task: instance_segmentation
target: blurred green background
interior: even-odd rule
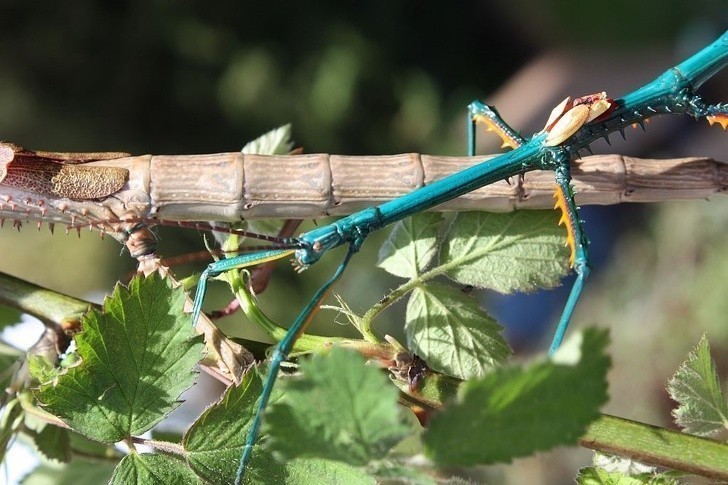
[[[502,113],[526,134],[540,128],[550,108],[565,96],[607,90],[613,97],[647,80],[718,36],[728,25],[725,0],[643,2],[509,1],[413,2],[240,2],[230,1],[34,2],[0,1],[0,138],[31,148],[62,151],[122,151],[160,154],[232,151],[271,128],[291,121],[296,142],[308,152],[383,154],[407,151],[440,154],[464,154],[464,108],[474,97],[497,103]],[[599,324],[612,328],[614,363],[611,413],[668,426],[670,403],[663,389],[667,378],[706,331],[721,369],[728,370],[727,339],[728,204],[718,198],[713,201],[597,209],[585,215],[598,266],[573,325]],[[0,270],[72,295],[98,299],[134,265],[116,242],[85,233],[80,239],[27,226],[19,233],[7,227],[0,232]],[[614,148],[601,144],[594,149],[652,157],[709,155],[726,162],[726,134],[691,120],[656,120],[646,134],[636,133]],[[515,466],[488,469],[485,476],[497,483],[564,483],[589,460],[589,453],[568,450],[517,462]],[[361,313],[398,283],[374,268],[378,243],[370,240],[339,289],[355,311]],[[298,277],[283,265],[276,274],[267,310],[276,321],[286,322],[330,270],[322,265]],[[197,231],[160,229],[161,254],[168,257],[204,247]],[[552,322],[562,297],[544,307],[538,298],[527,310],[543,322]],[[710,99],[728,101],[728,78],[724,73],[705,87]],[[401,335],[401,315],[391,311],[377,329]],[[348,332],[324,313],[317,328],[323,332]],[[531,342],[519,334],[515,346],[532,349],[544,330],[533,328]],[[221,307],[229,297],[218,283],[208,308]],[[224,323],[238,333],[254,335],[237,316]],[[175,269],[182,274],[202,266]]]

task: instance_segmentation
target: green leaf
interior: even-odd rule
[[[256,407],[257,401],[262,391],[261,379],[253,372],[248,372],[244,376],[240,386],[230,386],[220,401],[206,410],[186,432],[182,443],[188,454],[188,462],[193,470],[206,481],[223,484],[233,482],[235,477]],[[266,460],[257,449],[253,455],[252,467],[264,468],[263,476],[275,476],[281,479],[286,475],[281,465],[270,459]]]
[[[96,457],[107,460],[111,458],[120,459],[125,455],[112,444],[103,444],[92,440],[78,433],[69,431],[70,445],[73,453],[81,454],[86,457]]]
[[[7,387],[13,377],[14,371],[17,368],[16,363],[20,366],[20,359],[25,356],[25,352],[22,351],[5,342],[0,341],[0,389],[3,389]]]
[[[710,436],[728,428],[728,406],[725,395],[721,389],[715,365],[711,357],[709,343],[704,335],[698,344],[690,353],[687,360],[680,367],[669,381],[667,389],[672,399],[680,404],[672,413],[678,425],[686,432],[701,436]]]
[[[256,139],[246,144],[242,149],[242,153],[247,154],[278,155],[288,154],[294,145],[291,139],[291,124],[287,124],[270,131],[262,135]]]
[[[525,210],[507,214],[476,212],[459,213],[451,225],[445,237],[440,257],[441,263],[448,266],[447,275],[458,283],[492,289],[502,293],[511,293],[515,291],[527,292],[556,286],[568,271],[568,253],[565,247],[566,233],[563,227],[558,226],[558,213],[554,211],[531,211]]]
[[[23,478],[20,483],[23,485],[59,485],[63,484],[84,485],[96,485],[108,482],[114,470],[116,463],[75,458],[73,461],[66,465],[43,464],[37,467]]]
[[[83,319],[83,331],[75,338],[81,362],[76,366],[58,371],[56,378],[44,382],[35,395],[48,411],[61,418],[74,429],[88,437],[107,443],[111,443],[146,432],[179,405],[178,396],[191,385],[195,376],[194,367],[200,357],[202,343],[196,338],[188,315],[183,312],[185,294],[182,290],[172,289],[169,282],[154,274],[148,277],[137,276],[131,281],[128,290],[118,284],[112,296],[105,300],[103,314],[92,310]]]
[[[390,273],[403,278],[414,278],[420,275],[430,264],[436,256],[438,247],[438,235],[443,216],[433,212],[424,212],[396,223],[385,243],[381,246],[377,265]]]
[[[510,354],[510,349],[501,334],[502,327],[479,307],[476,300],[453,287],[434,283],[417,287],[412,293],[407,305],[406,320],[407,347],[426,362],[433,370],[465,380],[483,376],[495,367],[500,365]]]
[[[439,485],[445,483],[449,485],[453,485],[458,482],[454,481],[455,476],[450,473],[447,481],[435,478],[430,469],[424,466],[423,461],[418,468],[414,463],[401,463],[389,461],[385,461],[377,464],[374,473],[377,479],[377,483],[409,484],[426,485]],[[473,483],[468,481],[467,483]]]
[[[575,444],[591,422],[600,416],[599,409],[607,400],[606,374],[611,361],[604,351],[609,339],[605,330],[587,329],[581,336],[581,357],[575,365],[557,364],[550,360],[524,369],[513,367],[497,369],[481,380],[467,382],[462,385],[457,400],[432,420],[430,426],[423,434],[426,454],[441,466],[466,466],[503,462],[561,445]]]
[[[185,463],[181,460],[172,456],[160,454],[141,454],[133,453],[126,456],[117,466],[109,482],[110,485],[128,485],[137,484],[141,485],[156,484],[189,484],[202,483]]]
[[[228,484],[234,481],[239,462],[262,387],[261,379],[253,372],[248,372],[239,386],[231,386],[220,401],[206,410],[187,432],[183,440],[183,445],[188,454],[188,462],[193,470],[206,481],[215,484]],[[316,459],[302,459],[288,460],[284,465],[275,460],[270,452],[256,445],[254,449],[252,462],[246,470],[244,483],[297,484],[308,484],[313,476],[325,483],[368,483],[372,482],[363,471],[338,462]],[[272,403],[280,398],[280,392],[273,391]],[[260,438],[265,441],[265,435]]]
[[[6,453],[12,440],[15,438],[16,434],[22,425],[24,418],[24,411],[18,398],[12,398],[0,408],[0,463],[4,462]]]
[[[589,467],[580,470],[579,474],[576,479],[577,485],[677,485],[681,482],[673,478],[654,474],[655,473],[643,473],[632,475],[628,475],[618,471],[610,471],[597,467]]]
[[[387,382],[387,378],[376,368],[365,365],[364,359],[354,352],[335,347],[328,356],[317,355],[300,363],[302,378],[286,380],[284,387],[285,398],[268,409],[265,422],[269,441],[269,449],[288,458],[299,457],[313,457],[342,461],[354,465],[364,465],[385,455],[392,446],[411,431],[401,419],[397,404],[397,390]]]
[[[327,484],[366,485],[373,485],[377,483],[375,479],[368,475],[365,470],[338,461],[310,458],[301,458],[291,460],[286,463],[286,473],[285,484],[290,485],[310,485],[315,477],[316,483]],[[276,482],[264,479],[263,483],[268,483],[275,484]]]
[[[21,318],[21,313],[17,310],[0,304],[0,331],[9,326],[14,325],[20,322]]]
[[[34,444],[39,453],[48,459],[64,463],[71,462],[72,454],[69,432],[65,429],[49,424],[47,424],[34,438]]]

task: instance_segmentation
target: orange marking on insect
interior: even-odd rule
[[[562,214],[558,224],[565,226],[567,234],[566,242],[565,246],[568,246],[570,250],[570,259],[569,257],[570,266],[573,267],[575,262],[576,247],[574,227],[574,224],[569,215],[567,207],[566,195],[561,186],[557,186],[553,197],[557,200],[553,209],[560,209]]]
[[[631,127],[634,129],[638,128],[640,125],[640,124],[636,122],[631,125]],[[650,122],[650,118],[646,118],[641,121],[645,124],[649,124]]]
[[[500,148],[512,147],[510,148],[515,149],[519,148],[519,143],[510,136],[499,126],[486,116],[480,115],[474,115],[473,120],[477,123],[482,123],[485,127],[486,131],[490,131],[493,132],[499,136],[503,142]]]
[[[716,115],[707,116],[706,118],[711,126],[716,123],[720,125],[724,130],[728,130],[728,115],[720,114]]]

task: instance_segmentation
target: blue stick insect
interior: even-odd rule
[[[557,326],[549,352],[553,353],[561,343],[590,271],[588,256],[588,241],[583,231],[570,181],[570,160],[594,141],[618,130],[624,136],[624,128],[634,124],[642,125],[648,117],[665,114],[686,114],[728,127],[728,104],[707,104],[695,93],[696,89],[728,63],[728,31],[710,45],[640,88],[621,98],[612,99],[601,93],[574,99],[568,98],[554,109],[544,129],[528,139],[523,138],[503,121],[495,109],[478,101],[471,103],[468,113],[469,151],[473,156],[475,123],[483,122],[500,136],[513,150],[478,164],[376,207],[371,207],[286,241],[285,247],[274,247],[211,263],[201,275],[194,300],[193,323],[198,320],[207,286],[207,280],[231,269],[246,267],[291,256],[303,268],[313,265],[331,249],[344,245],[349,247],[343,260],[329,280],[319,288],[291,325],[285,336],[275,347],[271,355],[269,371],[239,464],[235,483],[240,483],[250,460],[268,402],[281,365],[287,358],[297,339],[305,330],[313,314],[371,232],[492,183],[533,170],[552,170],[555,174],[555,191],[556,207],[562,211],[561,223],[565,225],[571,265],[577,276]]]

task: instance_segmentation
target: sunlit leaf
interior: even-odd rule
[[[230,386],[220,401],[206,410],[187,431],[183,439],[183,445],[188,454],[188,461],[193,470],[202,478],[212,483],[230,483],[234,481],[240,460],[254,414],[258,398],[262,391],[261,379],[253,372],[247,372],[239,386]],[[265,468],[265,474],[271,476],[286,477],[281,465],[271,460],[265,460],[257,450],[253,456],[253,465]],[[267,463],[271,466],[264,466],[263,462]]]
[[[678,402],[679,406],[673,411],[673,415],[678,425],[683,428],[686,432],[702,436],[709,436],[728,428],[728,404],[719,382],[715,365],[711,357],[709,344],[704,335],[698,344],[690,353],[687,360],[683,363],[668,383],[668,391],[672,399]]]
[[[442,215],[432,212],[424,212],[396,223],[387,240],[380,248],[378,266],[392,274],[405,278],[415,278],[425,270],[434,259],[437,253],[438,245],[437,239],[442,219]]]
[[[476,300],[453,287],[433,283],[418,287],[412,293],[408,302],[405,327],[409,349],[427,362],[428,366],[434,370],[463,379],[469,379],[483,376],[494,367],[500,365],[511,352],[501,333],[502,327],[483,311],[478,305]]]
[[[75,339],[81,361],[73,367],[61,369],[54,378],[48,379],[47,372],[34,377],[45,379],[36,395],[46,410],[61,418],[74,429],[87,436],[106,443],[116,442],[128,437],[146,432],[179,405],[179,395],[191,385],[195,376],[194,367],[201,355],[202,343],[195,336],[187,314],[183,313],[184,293],[178,289],[172,289],[169,282],[154,274],[148,277],[137,276],[131,282],[128,289],[118,285],[113,294],[105,300],[103,314],[92,310],[83,319],[83,331]]]
[[[385,455],[394,444],[411,431],[402,421],[397,404],[397,390],[387,382],[387,378],[376,367],[366,366],[363,358],[354,352],[335,347],[328,356],[316,355],[300,364],[303,376],[297,379],[290,379],[285,382],[285,398],[269,408],[265,421],[271,450],[286,457],[314,457],[341,461],[354,465],[364,465]]]
[[[246,144],[242,149],[242,153],[247,154],[278,155],[282,155],[288,153],[294,145],[291,139],[291,124],[287,124],[273,129],[254,140]]]
[[[611,361],[605,352],[608,338],[605,330],[588,329],[582,334],[581,357],[574,365],[558,364],[550,360],[527,368],[510,367],[497,369],[482,379],[463,383],[456,401],[433,419],[423,436],[426,453],[440,466],[469,466],[510,461],[514,458],[562,445],[575,444],[591,422],[600,416],[599,409],[607,400],[606,374]]]
[[[446,233],[441,251],[440,264],[448,266],[447,275],[458,283],[492,289],[502,293],[511,293],[515,291],[527,292],[556,286],[568,271],[568,253],[565,247],[566,235],[564,228],[558,225],[559,214],[555,211],[528,211],[524,210],[508,214],[481,212],[471,212],[459,213]]]
[[[157,454],[143,454],[133,453],[126,456],[117,466],[108,484],[113,485],[129,485],[168,484],[199,484],[203,483],[181,459],[169,455]]]
[[[675,478],[648,473],[644,473],[631,475],[616,471],[610,471],[597,467],[589,467],[581,470],[576,478],[577,485],[677,485],[681,482]]]

